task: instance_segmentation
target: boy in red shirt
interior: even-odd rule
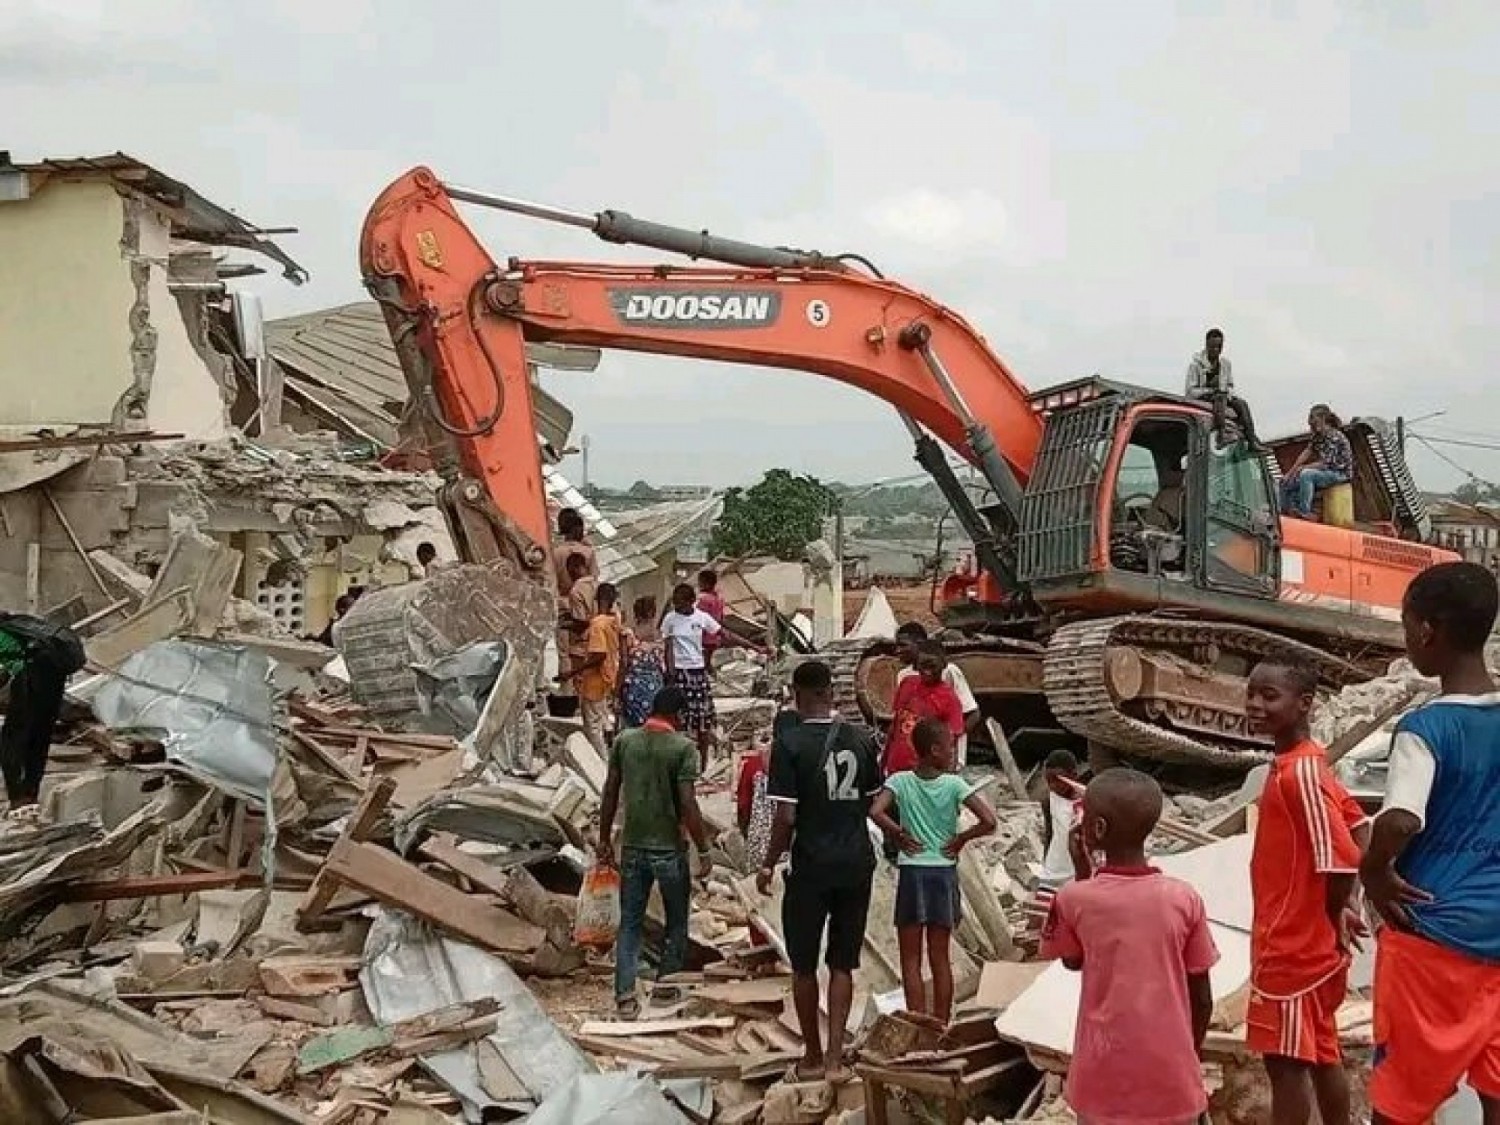
[[[964,734],[965,726],[962,706],[954,690],[945,680],[946,654],[940,642],[927,641],[918,646],[915,666],[917,675],[905,677],[898,682],[893,707],[893,718],[882,766],[885,777],[916,768],[918,756],[911,738],[917,724],[924,719],[937,719],[945,724],[955,739]]]
[[[1103,850],[1107,862],[1092,874],[1080,865],[1076,880],[1061,888],[1053,902],[1043,937],[1041,956],[1061,959],[1065,966],[1083,975],[1072,1062],[1065,1095],[1080,1122],[1096,1125],[1186,1125],[1208,1108],[1198,1054],[1212,1016],[1213,1002],[1209,971],[1219,958],[1201,897],[1188,883],[1167,876],[1146,862],[1145,842],[1161,816],[1163,798],[1159,785],[1147,775],[1124,767],[1103,770],[1087,787],[1080,833],[1084,851]]]
[[[1272,1090],[1272,1125],[1302,1125],[1310,1119],[1315,1099],[1323,1125],[1350,1125],[1350,1097],[1335,1017],[1346,996],[1351,945],[1364,929],[1350,903],[1361,855],[1353,832],[1363,814],[1328,766],[1323,747],[1310,739],[1309,720],[1318,680],[1313,669],[1286,661],[1266,660],[1253,669],[1248,683],[1246,712],[1252,730],[1272,735],[1276,754],[1262,794],[1251,860],[1253,911],[1251,946],[1251,993],[1247,1014],[1247,1047],[1262,1055]]]

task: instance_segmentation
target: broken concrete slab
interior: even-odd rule
[[[569,735],[563,745],[563,756],[565,761],[588,786],[596,798],[602,798],[607,775],[607,765],[604,759],[585,735],[579,733]]]
[[[220,544],[195,530],[190,529],[174,533],[145,601],[149,604],[163,599],[172,591],[185,587],[192,591],[195,613],[186,633],[209,638],[219,629],[241,568],[243,557],[241,552]]]
[[[189,630],[196,619],[197,609],[190,589],[182,588],[171,592],[159,600],[146,603],[135,614],[97,633],[85,641],[85,648],[90,664],[101,669],[116,669],[131,655],[155,643],[180,635]]]

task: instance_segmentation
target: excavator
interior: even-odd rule
[[[863,257],[750,244],[636,218],[622,211],[579,212],[447,184],[421,166],[398,178],[373,202],[359,241],[363,281],[382,310],[411,389],[412,423],[440,456],[454,541],[470,562],[500,561],[522,582],[551,583],[548,516],[525,350],[527,342],[563,343],[811,372],[871,393],[893,406],[914,441],[916,461],[932,476],[973,545],[974,567],[944,585],[944,620],[966,638],[951,648],[983,702],[1011,736],[1061,739],[1135,761],[1244,769],[1265,758],[1270,746],[1245,723],[1243,682],[1252,664],[1271,654],[1287,654],[1312,664],[1329,690],[1367,679],[1401,650],[1400,603],[1412,575],[1452,556],[1418,541],[1419,501],[1402,464],[1379,441],[1358,441],[1356,471],[1369,479],[1351,529],[1279,517],[1276,478],[1294,452],[1267,450],[1248,439],[1226,401],[1199,401],[1094,376],[1031,393],[960,314],[888,278]],[[695,262],[639,264],[492,258],[459,213],[460,203],[578,228],[610,243],[677,255]],[[895,680],[895,655],[878,644],[835,651],[846,690],[877,720]],[[944,446],[973,467],[984,487],[978,497],[957,477]]]

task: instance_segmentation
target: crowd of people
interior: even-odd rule
[[[1407,651],[1416,670],[1440,680],[1441,694],[1402,717],[1393,737],[1384,805],[1372,820],[1337,780],[1309,727],[1318,679],[1313,669],[1269,659],[1252,670],[1246,708],[1252,727],[1272,737],[1275,754],[1259,803],[1250,869],[1253,910],[1246,1047],[1262,1056],[1271,1090],[1273,1125],[1306,1125],[1315,1109],[1323,1125],[1347,1125],[1352,1121],[1349,1079],[1341,1053],[1337,1013],[1346,999],[1353,952],[1368,935],[1366,919],[1379,923],[1374,984],[1374,1064],[1367,1092],[1376,1125],[1427,1123],[1464,1079],[1480,1098],[1486,1125],[1500,1122],[1500,755],[1500,692],[1486,667],[1484,652],[1500,606],[1495,577],[1476,563],[1433,566],[1413,580],[1402,609]],[[1197,1059],[1214,1006],[1208,973],[1219,957],[1197,892],[1149,865],[1144,846],[1162,811],[1161,789],[1146,775],[1117,767],[1089,780],[1071,833],[1075,876],[1056,892],[1041,950],[1084,975],[1067,1097],[1082,1120],[1194,1121],[1207,1105]]]
[[[1484,652],[1500,603],[1494,575],[1473,563],[1431,567],[1412,582],[1402,609],[1408,655],[1419,671],[1440,679],[1443,694],[1402,718],[1394,739],[1384,807],[1369,819],[1336,778],[1308,729],[1318,677],[1302,665],[1268,658],[1249,676],[1247,715],[1274,742],[1275,756],[1260,800],[1249,875],[1254,906],[1246,1045],[1265,1059],[1275,1125],[1351,1123],[1351,1096],[1336,1026],[1354,950],[1369,937],[1365,917],[1378,923],[1374,1031],[1377,1050],[1368,1093],[1378,1123],[1424,1123],[1466,1078],[1483,1103],[1486,1125],[1500,1125],[1500,755],[1500,693],[1485,667]],[[804,1050],[792,1076],[833,1086],[852,1078],[845,1029],[865,937],[881,836],[898,871],[893,916],[906,1009],[943,1024],[952,1016],[950,942],[963,910],[956,867],[965,846],[995,829],[995,814],[963,772],[963,741],[982,719],[963,675],[918,625],[906,625],[892,723],[884,736],[836,713],[829,665],[808,659],[793,671],[790,703],[776,715],[770,743],[745,756],[736,788],[738,818],[763,894],[783,879],[781,928]],[[1042,894],[1049,902],[1040,953],[1083,974],[1075,1047],[1065,1093],[1081,1121],[1195,1122],[1208,1106],[1198,1060],[1214,1004],[1209,974],[1219,957],[1204,904],[1195,889],[1152,866],[1145,846],[1163,811],[1163,792],[1150,776],[1121,766],[1090,775],[1063,750],[1044,762]],[[635,605],[627,658],[655,693],[631,692],[624,730],[610,745],[598,857],[620,869],[622,914],[616,948],[615,997],[622,1017],[640,1012],[637,982],[646,905],[653,885],[661,891],[667,929],[657,972],[666,978],[683,967],[692,886],[707,876],[710,844],[695,793],[707,759],[702,725],[712,723],[708,639],[724,636],[708,580],[679,589],[659,624],[648,601]],[[678,998],[669,983],[652,991],[661,1003]],[[826,1022],[817,974],[827,968]],[[667,641],[660,660],[643,655]]]

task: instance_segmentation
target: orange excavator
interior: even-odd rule
[[[1392,487],[1363,488],[1353,529],[1279,518],[1276,459],[1246,437],[1224,401],[1198,401],[1094,377],[1030,393],[960,314],[879,274],[864,258],[754,245],[637,219],[622,212],[579,213],[446,184],[420,167],[388,186],[368,213],[359,246],[364,284],[382,308],[409,382],[423,437],[446,458],[447,505],[458,548],[471,562],[505,560],[529,581],[550,583],[548,518],[525,344],[556,342],[807,371],[862,389],[893,405],[913,437],[917,461],[932,475],[974,546],[975,568],[944,586],[944,615],[970,638],[953,650],[977,691],[1012,733],[1046,734],[1157,762],[1245,766],[1264,758],[1268,745],[1248,731],[1243,710],[1244,677],[1255,660],[1276,652],[1301,656],[1334,688],[1366,678],[1401,648],[1399,606],[1411,575],[1450,556],[1418,542],[1409,477],[1376,442],[1358,443],[1357,474],[1390,477]],[[576,227],[611,243],[645,247],[715,264],[616,264],[513,259],[499,266],[459,215],[460,202]],[[852,677],[856,698],[877,717],[895,679],[890,653],[856,651]],[[973,465],[986,487],[977,501],[958,480],[942,445]]]

